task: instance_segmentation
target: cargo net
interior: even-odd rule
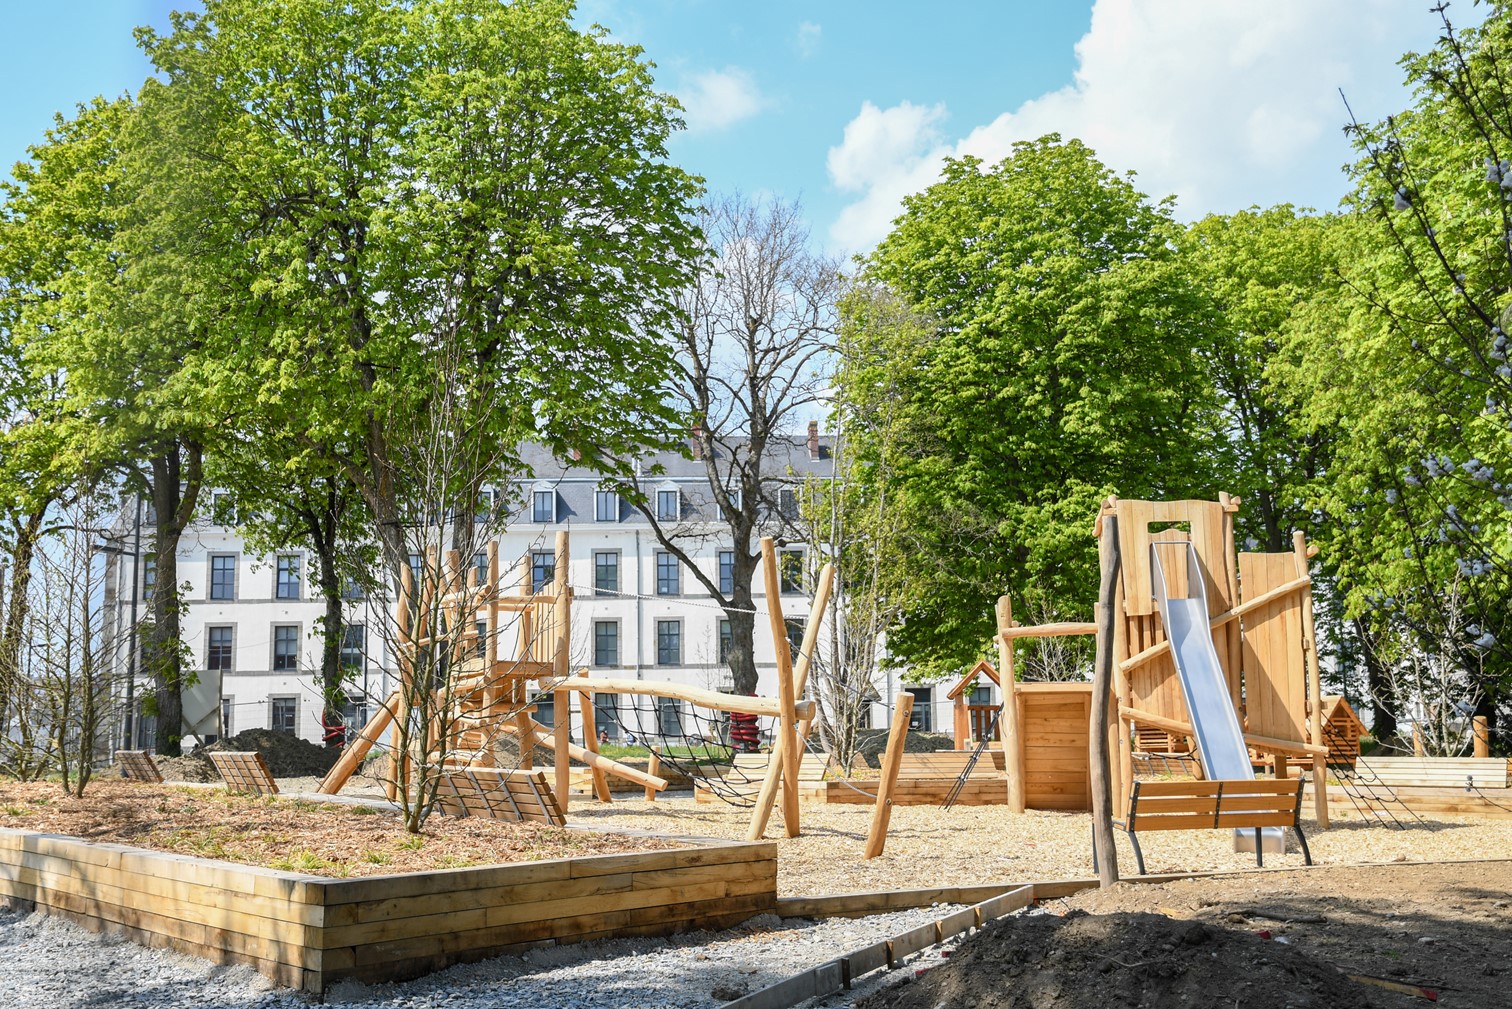
[[[619,694],[610,705],[606,694],[598,697],[599,728],[608,734],[607,722],[617,727],[619,743],[645,746],[656,754],[662,767],[685,776],[710,795],[735,806],[752,807],[762,785],[778,720],[774,717],[704,709],[679,700],[647,695]]]

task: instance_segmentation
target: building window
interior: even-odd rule
[[[274,626],[273,631],[273,671],[293,671],[298,669],[299,651],[299,628],[295,626]]]
[[[670,551],[658,551],[656,555],[656,590],[658,595],[677,595],[680,591],[680,570],[677,558]]]
[[[550,523],[556,521],[556,491],[546,490],[533,492],[532,499],[532,521],[538,523]]]
[[[604,490],[598,490],[595,495],[595,520],[601,522],[613,522],[618,521],[620,511],[619,496],[616,491]]]
[[[656,620],[657,661],[658,665],[680,665],[682,661],[681,621],[676,619]]]
[[[423,556],[418,553],[409,553],[408,562],[413,590],[418,594],[422,585],[423,577]]]
[[[358,727],[365,726],[368,721],[367,705],[365,699],[361,698],[355,699],[348,698],[341,707],[343,725],[350,727]]]
[[[779,555],[780,591],[784,594],[795,594],[804,592],[804,554],[802,550],[782,550]]]
[[[142,556],[142,592],[141,599],[150,600],[155,586],[157,571],[157,557],[151,554]]]
[[[800,651],[806,628],[806,621],[801,618],[786,618],[784,622],[789,643],[791,657],[795,662]]]
[[[620,662],[619,632],[620,626],[617,621],[594,621],[593,662],[595,666],[618,666]]]
[[[674,521],[680,518],[680,492],[675,489],[657,491],[656,498],[656,516],[659,521]]]
[[[212,671],[227,672],[233,670],[233,628],[228,626],[207,627],[207,644],[206,669]]]
[[[594,551],[594,587],[596,592],[607,594],[617,593],[620,588],[620,553],[616,551]]]
[[[488,660],[489,653],[488,620],[477,620],[474,625],[475,635],[475,654],[479,659]]]
[[[720,593],[727,597],[734,593],[735,583],[735,554],[733,550],[720,550],[718,554],[718,583]]]
[[[915,700],[910,723],[910,729],[917,731],[932,731],[932,687],[907,687],[906,690],[914,695]]]
[[[729,619],[720,619],[718,627],[718,661],[722,664],[726,664],[733,649],[733,639],[732,624]]]
[[[233,720],[234,702],[232,697],[222,696],[220,703],[220,716],[221,722],[220,729],[222,737],[229,737],[234,734]]]
[[[473,559],[473,569],[476,586],[483,586],[489,583],[490,564],[487,551],[477,551]]]
[[[554,726],[555,718],[554,693],[542,691],[530,698],[530,703],[534,705],[536,709],[533,718],[541,725],[549,728]]]
[[[345,601],[361,601],[366,597],[362,584],[353,577],[343,577],[342,582],[341,598]]]
[[[212,496],[211,513],[211,520],[215,525],[223,527],[233,527],[237,525],[237,518],[235,513],[233,500],[228,493],[218,492]]]
[[[293,734],[296,730],[297,720],[298,698],[294,696],[270,697],[270,729]]]
[[[682,702],[676,698],[658,697],[657,702],[659,731],[664,737],[681,738],[684,734],[682,722]]]
[[[300,598],[301,560],[298,555],[279,555],[276,560],[276,599],[296,600]]]
[[[555,573],[555,554],[549,550],[536,550],[531,552],[531,592],[542,592],[553,582]]]
[[[366,645],[366,629],[364,624],[349,624],[343,627],[343,634],[340,652],[340,664],[344,669],[353,670],[362,668],[364,661],[364,656]]]
[[[743,490],[739,487],[730,487],[727,491],[730,507],[737,513],[741,511],[743,506]]]
[[[786,519],[798,519],[798,498],[795,490],[788,488],[781,488],[778,495],[778,508],[780,516]]]
[[[213,600],[234,600],[235,593],[236,555],[211,555],[210,560],[210,589],[209,598]]]

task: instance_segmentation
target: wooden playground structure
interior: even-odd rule
[[[568,533],[556,536],[552,582],[534,592],[530,554],[519,559],[514,586],[503,585],[497,542],[488,543],[486,573],[463,567],[459,551],[450,551],[442,576],[424,578],[418,587],[406,570],[395,612],[399,685],[352,741],[318,788],[324,794],[338,793],[387,731],[390,735],[384,785],[390,800],[423,780],[417,762],[424,760],[441,792],[443,810],[560,821],[568,810],[573,760],[589,769],[595,798],[610,802],[609,774],[644,787],[649,799],[668,786],[657,772],[655,753],[649,773],[598,753],[595,695],[640,695],[672,699],[720,713],[776,719],[770,754],[760,757],[761,788],[755,791],[750,837],[759,840],[780,797],[787,836],[799,834],[799,771],[816,704],[802,698],[833,582],[834,568],[827,564],[820,573],[802,644],[792,653],[780,600],[780,578],[774,540],[761,540],[767,607],[776,656],[778,697],[767,698],[721,693],[674,682],[590,677],[587,669],[570,672],[571,604]],[[426,648],[446,650],[446,679],[429,690],[418,686],[419,651]],[[553,725],[537,722],[532,687],[553,697]],[[571,697],[577,696],[585,746],[571,740]],[[537,745],[554,755],[549,776],[533,772]],[[506,736],[513,745],[502,751],[498,744]],[[517,767],[500,767],[501,761],[516,761]],[[437,570],[433,553],[427,571]],[[528,806],[530,816],[513,815]]]
[[[1116,517],[1120,573],[1115,588],[1112,627],[1113,680],[1108,733],[1112,767],[1113,810],[1126,812],[1133,798],[1137,751],[1162,741],[1172,750],[1188,750],[1197,730],[1180,682],[1157,604],[1154,565],[1159,565],[1172,598],[1186,595],[1187,567],[1160,559],[1169,551],[1190,549],[1204,584],[1210,634],[1232,707],[1238,715],[1253,764],[1270,766],[1277,778],[1288,778],[1290,761],[1311,766],[1315,816],[1320,827],[1328,826],[1324,705],[1319,684],[1308,560],[1315,553],[1296,532],[1291,551],[1279,553],[1238,552],[1235,547],[1233,518],[1240,502],[1223,493],[1217,501],[1129,501],[1110,498],[1102,507],[1094,529],[1105,555],[1110,548],[1102,535],[1104,519]],[[1035,751],[1044,730],[1032,722],[1015,689],[1012,704],[1006,691],[999,722],[1003,745],[1009,807],[1016,811],[1043,804]],[[1013,682],[1013,641],[1026,638],[1097,634],[1097,624],[1072,622],[1022,626],[1013,620],[1010,600],[999,599],[997,644],[1002,681]]]

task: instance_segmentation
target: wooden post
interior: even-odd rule
[[[1005,594],[998,599],[996,609],[998,633],[996,642],[999,659],[998,667],[1002,693],[1002,702],[999,726],[1004,754],[1007,785],[1007,802],[1010,813],[1023,813],[1026,808],[1026,797],[1023,741],[1019,720],[1017,695],[1015,687],[1014,643],[1001,635],[1013,626],[1011,599]]]
[[[1306,695],[1309,706],[1309,724],[1310,742],[1316,746],[1327,746],[1323,726],[1323,703],[1315,633],[1312,590],[1310,585],[1301,590],[1303,648],[1307,679]],[[1315,755],[1312,759],[1312,777],[1314,804],[1314,817],[1319,829],[1327,829],[1329,825],[1329,813],[1327,799],[1327,757]],[[1304,535],[1300,530],[1293,532],[1293,551],[1295,560],[1296,574],[1299,578],[1309,575],[1309,558]],[[1284,758],[1277,754],[1278,762]]]
[[[570,617],[572,592],[568,575],[569,556],[569,534],[564,530],[556,533],[554,562],[553,671],[554,678],[558,683],[570,676]],[[570,784],[570,761],[567,756],[570,743],[571,709],[570,694],[567,690],[555,689],[553,708],[555,715],[554,735],[556,741],[554,765],[556,791],[563,813],[567,813]]]
[[[779,720],[779,739],[773,754],[773,763],[780,761],[782,773],[782,805],[785,830],[789,838],[800,834],[799,815],[798,776],[800,753],[797,745],[795,712],[796,696],[791,653],[780,601],[780,576],[773,537],[763,537],[761,541],[766,599],[775,652],[781,713]]]
[[[914,701],[914,694],[905,691],[898,694],[895,700],[895,708],[881,770],[878,790],[863,858],[868,860],[883,854],[892,804],[892,796],[905,747]]]
[[[968,688],[954,699],[953,718],[953,745],[956,750],[967,749],[970,736],[970,723],[966,699],[970,692]]]
[[[339,760],[325,776],[317,789],[321,794],[336,794],[350,778],[385,729],[393,719],[401,691],[394,691],[360,731],[355,738],[348,741]]]
[[[534,723],[522,679],[515,678],[517,689],[511,692],[519,749],[519,767],[523,769],[533,769],[533,752],[535,744]],[[532,659],[532,628],[534,607],[526,606],[521,609],[517,616],[518,649],[515,656],[522,661]],[[525,598],[533,595],[531,556],[527,550],[518,563],[517,570],[520,586],[520,595]]]
[[[414,654],[410,621],[415,618],[417,610],[418,589],[411,569],[407,564],[401,575],[399,598],[395,607],[396,653],[395,657],[400,682],[397,690],[398,698],[394,709],[390,751],[388,758],[388,776],[384,784],[385,795],[391,803],[397,799],[408,716]]]
[[[650,751],[650,756],[648,766],[648,774],[652,776],[659,776],[660,768],[660,761],[658,752],[653,748],[647,747]],[[645,789],[645,800],[649,802],[655,800],[657,796],[657,789],[648,784]]]
[[[818,632],[833,587],[834,569],[832,564],[826,564],[820,574],[794,673],[794,697],[802,697],[806,691],[812,655],[817,643]],[[759,840],[764,836],[778,787],[785,772],[783,762],[777,758],[784,741],[778,739],[753,810],[752,821],[748,831],[748,840]],[[800,764],[813,720],[811,715],[800,722],[797,729],[797,751]]]
[[[1489,722],[1488,716],[1473,716],[1472,722],[1473,750],[1474,756],[1478,758],[1490,757]]]
[[[1420,724],[1414,724],[1412,734],[1413,747],[1415,756],[1426,756],[1426,750]]]
[[[596,710],[593,693],[581,690],[578,694],[581,719],[584,729],[586,749],[597,755],[599,751],[596,718]],[[611,802],[612,798],[605,773],[598,766],[590,766],[590,773],[595,797],[601,802]],[[585,668],[579,671],[578,675],[586,678],[589,674],[589,670]]]
[[[1118,539],[1116,516],[1103,517],[1100,546],[1100,588],[1096,614],[1098,628],[1089,727],[1089,756],[1093,826],[1093,845],[1101,887],[1110,887],[1120,879],[1112,824],[1113,812],[1112,772],[1110,765],[1110,728],[1118,715],[1116,705],[1110,704],[1113,687],[1113,671],[1115,663],[1115,629],[1120,616],[1116,604],[1121,557]]]

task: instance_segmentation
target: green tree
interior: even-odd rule
[[[362,495],[389,575],[397,583],[410,553],[402,530],[428,509],[474,507],[486,482],[507,479],[518,443],[536,438],[605,466],[669,427],[659,396],[671,359],[658,337],[676,316],[670,292],[685,283],[695,232],[687,219],[696,181],[665,161],[665,139],[679,123],[673,100],[656,93],[639,51],[572,28],[570,4],[551,0],[503,5],[487,0],[433,0],[399,5],[378,0],[209,0],[203,14],[175,14],[170,35],[141,31],[142,44],[169,83],[143,91],[155,119],[156,191],[202,191],[217,208],[207,219],[181,198],[164,204],[189,210],[189,218],[162,217],[161,237],[201,274],[202,305],[217,312],[213,352],[198,362],[200,379],[216,399],[252,405],[280,419],[305,450],[339,468]],[[464,393],[500,404],[463,435],[503,447],[503,464],[448,488],[449,502],[412,500],[422,478],[400,471],[395,441],[421,429],[443,355]]]
[[[1012,155],[990,169],[973,159],[950,161],[940,182],[908,200],[893,230],[867,262],[865,280],[891,290],[936,327],[927,341],[908,334],[894,347],[892,326],[854,334],[858,356],[840,377],[848,407],[872,414],[869,396],[897,396],[895,464],[886,477],[910,540],[896,581],[905,600],[903,621],[888,635],[892,655],[928,672],[968,664],[993,632],[993,599],[1005,591],[1047,613],[1083,620],[1091,608],[1097,582],[1090,524],[1105,495],[1166,497],[1211,492],[1215,400],[1197,356],[1203,308],[1174,248],[1176,230],[1165,204],[1153,204],[1079,142],[1052,136],[1016,145]],[[853,451],[868,456],[867,431],[847,422]]]
[[[1381,644],[1410,631],[1425,652],[1448,652],[1473,685],[1478,713],[1492,719],[1507,696],[1512,660],[1506,645],[1512,577],[1506,512],[1512,508],[1512,486],[1503,479],[1512,463],[1506,408],[1512,403],[1506,312],[1512,290],[1512,165],[1506,160],[1512,141],[1512,10],[1498,2],[1481,26],[1460,33],[1440,9],[1444,30],[1433,49],[1402,60],[1415,95],[1412,107],[1380,123],[1350,126],[1360,151],[1346,248],[1339,256],[1344,295],[1296,328],[1294,385],[1313,419],[1338,428],[1333,461],[1317,500],[1337,527],[1341,583],[1350,608],[1371,640]],[[1391,672],[1378,657],[1371,674],[1384,688]],[[1379,697],[1378,716],[1390,716],[1396,697]]]

